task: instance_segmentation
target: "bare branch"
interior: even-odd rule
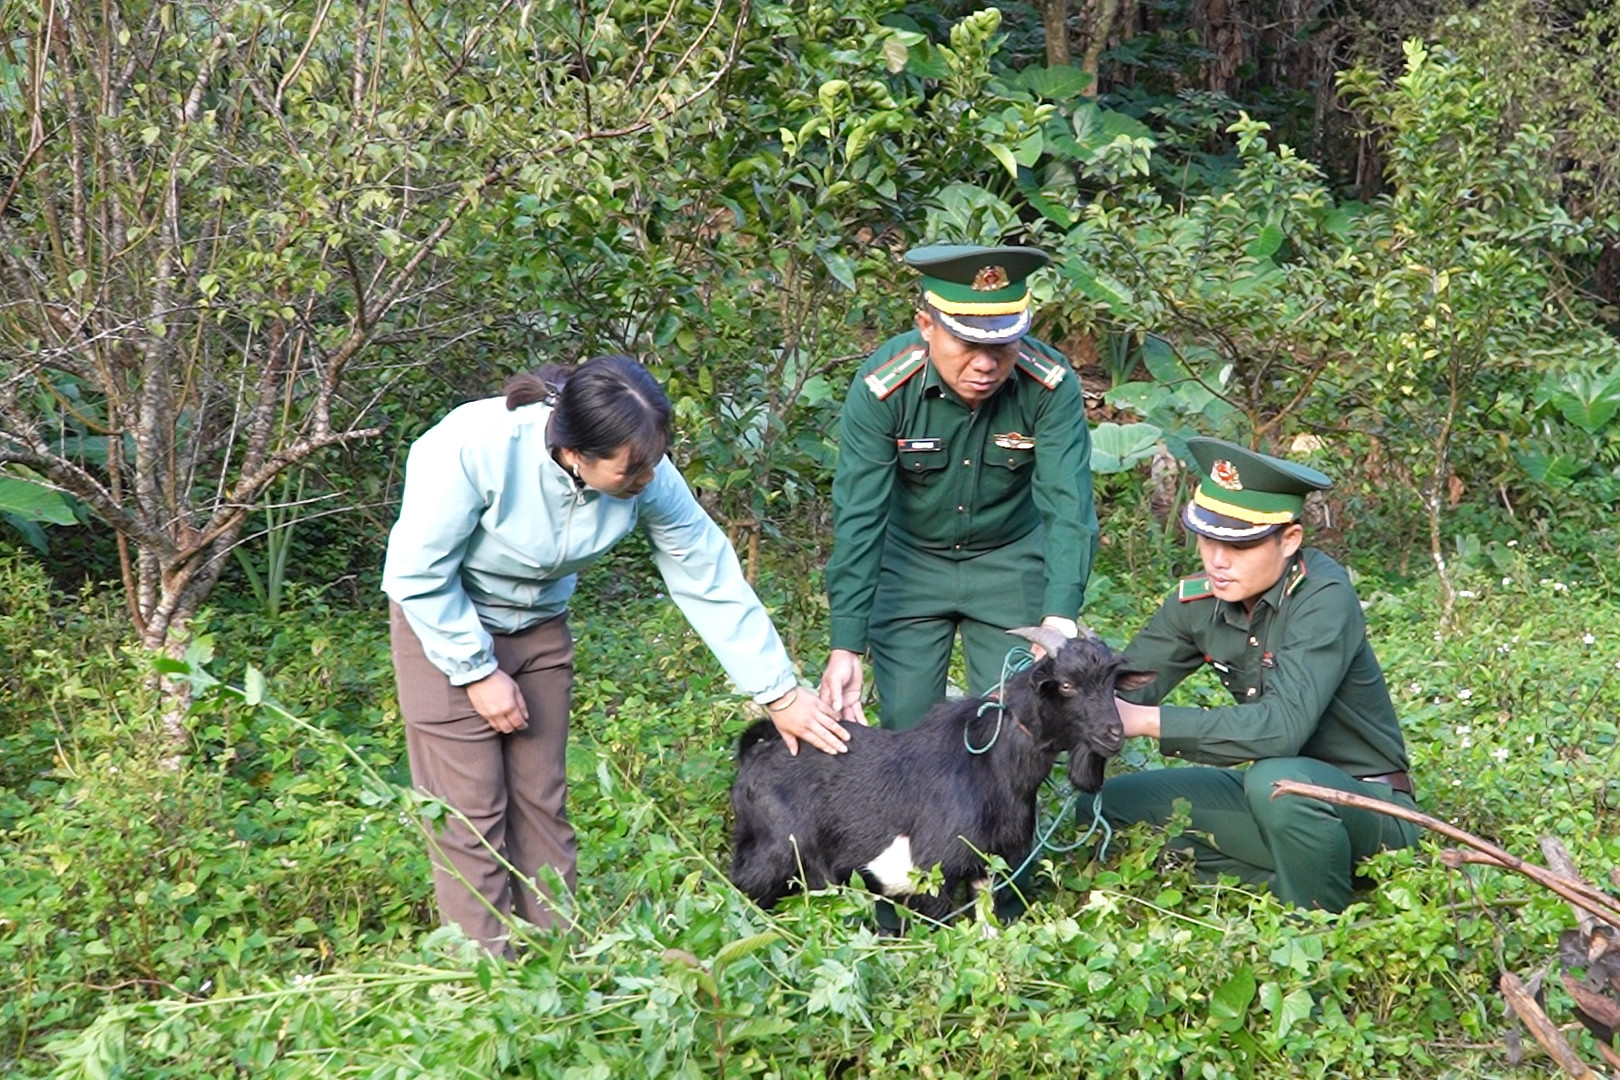
[[[1474,849],[1503,867],[1519,873],[1562,897],[1571,904],[1582,907],[1616,928],[1620,928],[1620,910],[1613,899],[1580,880],[1572,880],[1523,860],[1461,829],[1409,807],[1366,796],[1294,781],[1280,780],[1273,785],[1272,798],[1287,795],[1295,795],[1392,816],[1421,826]]]

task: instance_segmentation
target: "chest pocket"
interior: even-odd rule
[[[914,484],[931,484],[940,478],[949,461],[947,449],[943,448],[936,450],[898,452],[896,465],[898,473]]]
[[[1016,473],[1024,470],[1033,463],[1035,455],[1034,449],[1016,449],[999,447],[992,444],[985,449],[984,464]]]

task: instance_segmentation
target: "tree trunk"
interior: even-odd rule
[[[1068,66],[1071,59],[1071,52],[1068,27],[1068,0],[1041,0],[1041,12],[1045,41],[1047,66],[1052,67]]]

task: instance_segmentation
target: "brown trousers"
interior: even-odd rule
[[[530,714],[526,730],[502,735],[474,710],[466,692],[430,663],[398,604],[390,604],[391,650],[413,784],[463,814],[473,827],[449,815],[437,823],[426,823],[437,903],[445,925],[454,924],[494,953],[507,953],[507,919],[513,915],[541,928],[553,924],[552,908],[534,884],[538,868],[553,867],[571,891],[576,885],[576,841],[566,814],[566,750],[573,671],[573,642],[563,614],[514,635],[493,635],[498,667],[515,679]]]

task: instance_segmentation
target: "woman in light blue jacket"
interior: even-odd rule
[[[662,389],[641,364],[625,356],[603,356],[587,361],[569,376],[561,369],[511,379],[504,396],[463,404],[414,442],[409,455],[400,516],[390,535],[382,585],[390,599],[392,649],[413,783],[465,816],[429,830],[436,894],[442,917],[497,954],[505,954],[511,915],[543,928],[553,923],[553,906],[533,882],[540,867],[552,867],[571,890],[576,884],[576,840],[567,820],[565,755],[574,665],[566,608],[580,571],[638,525],[646,534],[670,595],[737,685],[765,708],[791,751],[802,741],[822,752],[841,753],[848,735],[813,691],[801,691],[792,661],[723,533],[703,510],[668,457],[671,409]]]

